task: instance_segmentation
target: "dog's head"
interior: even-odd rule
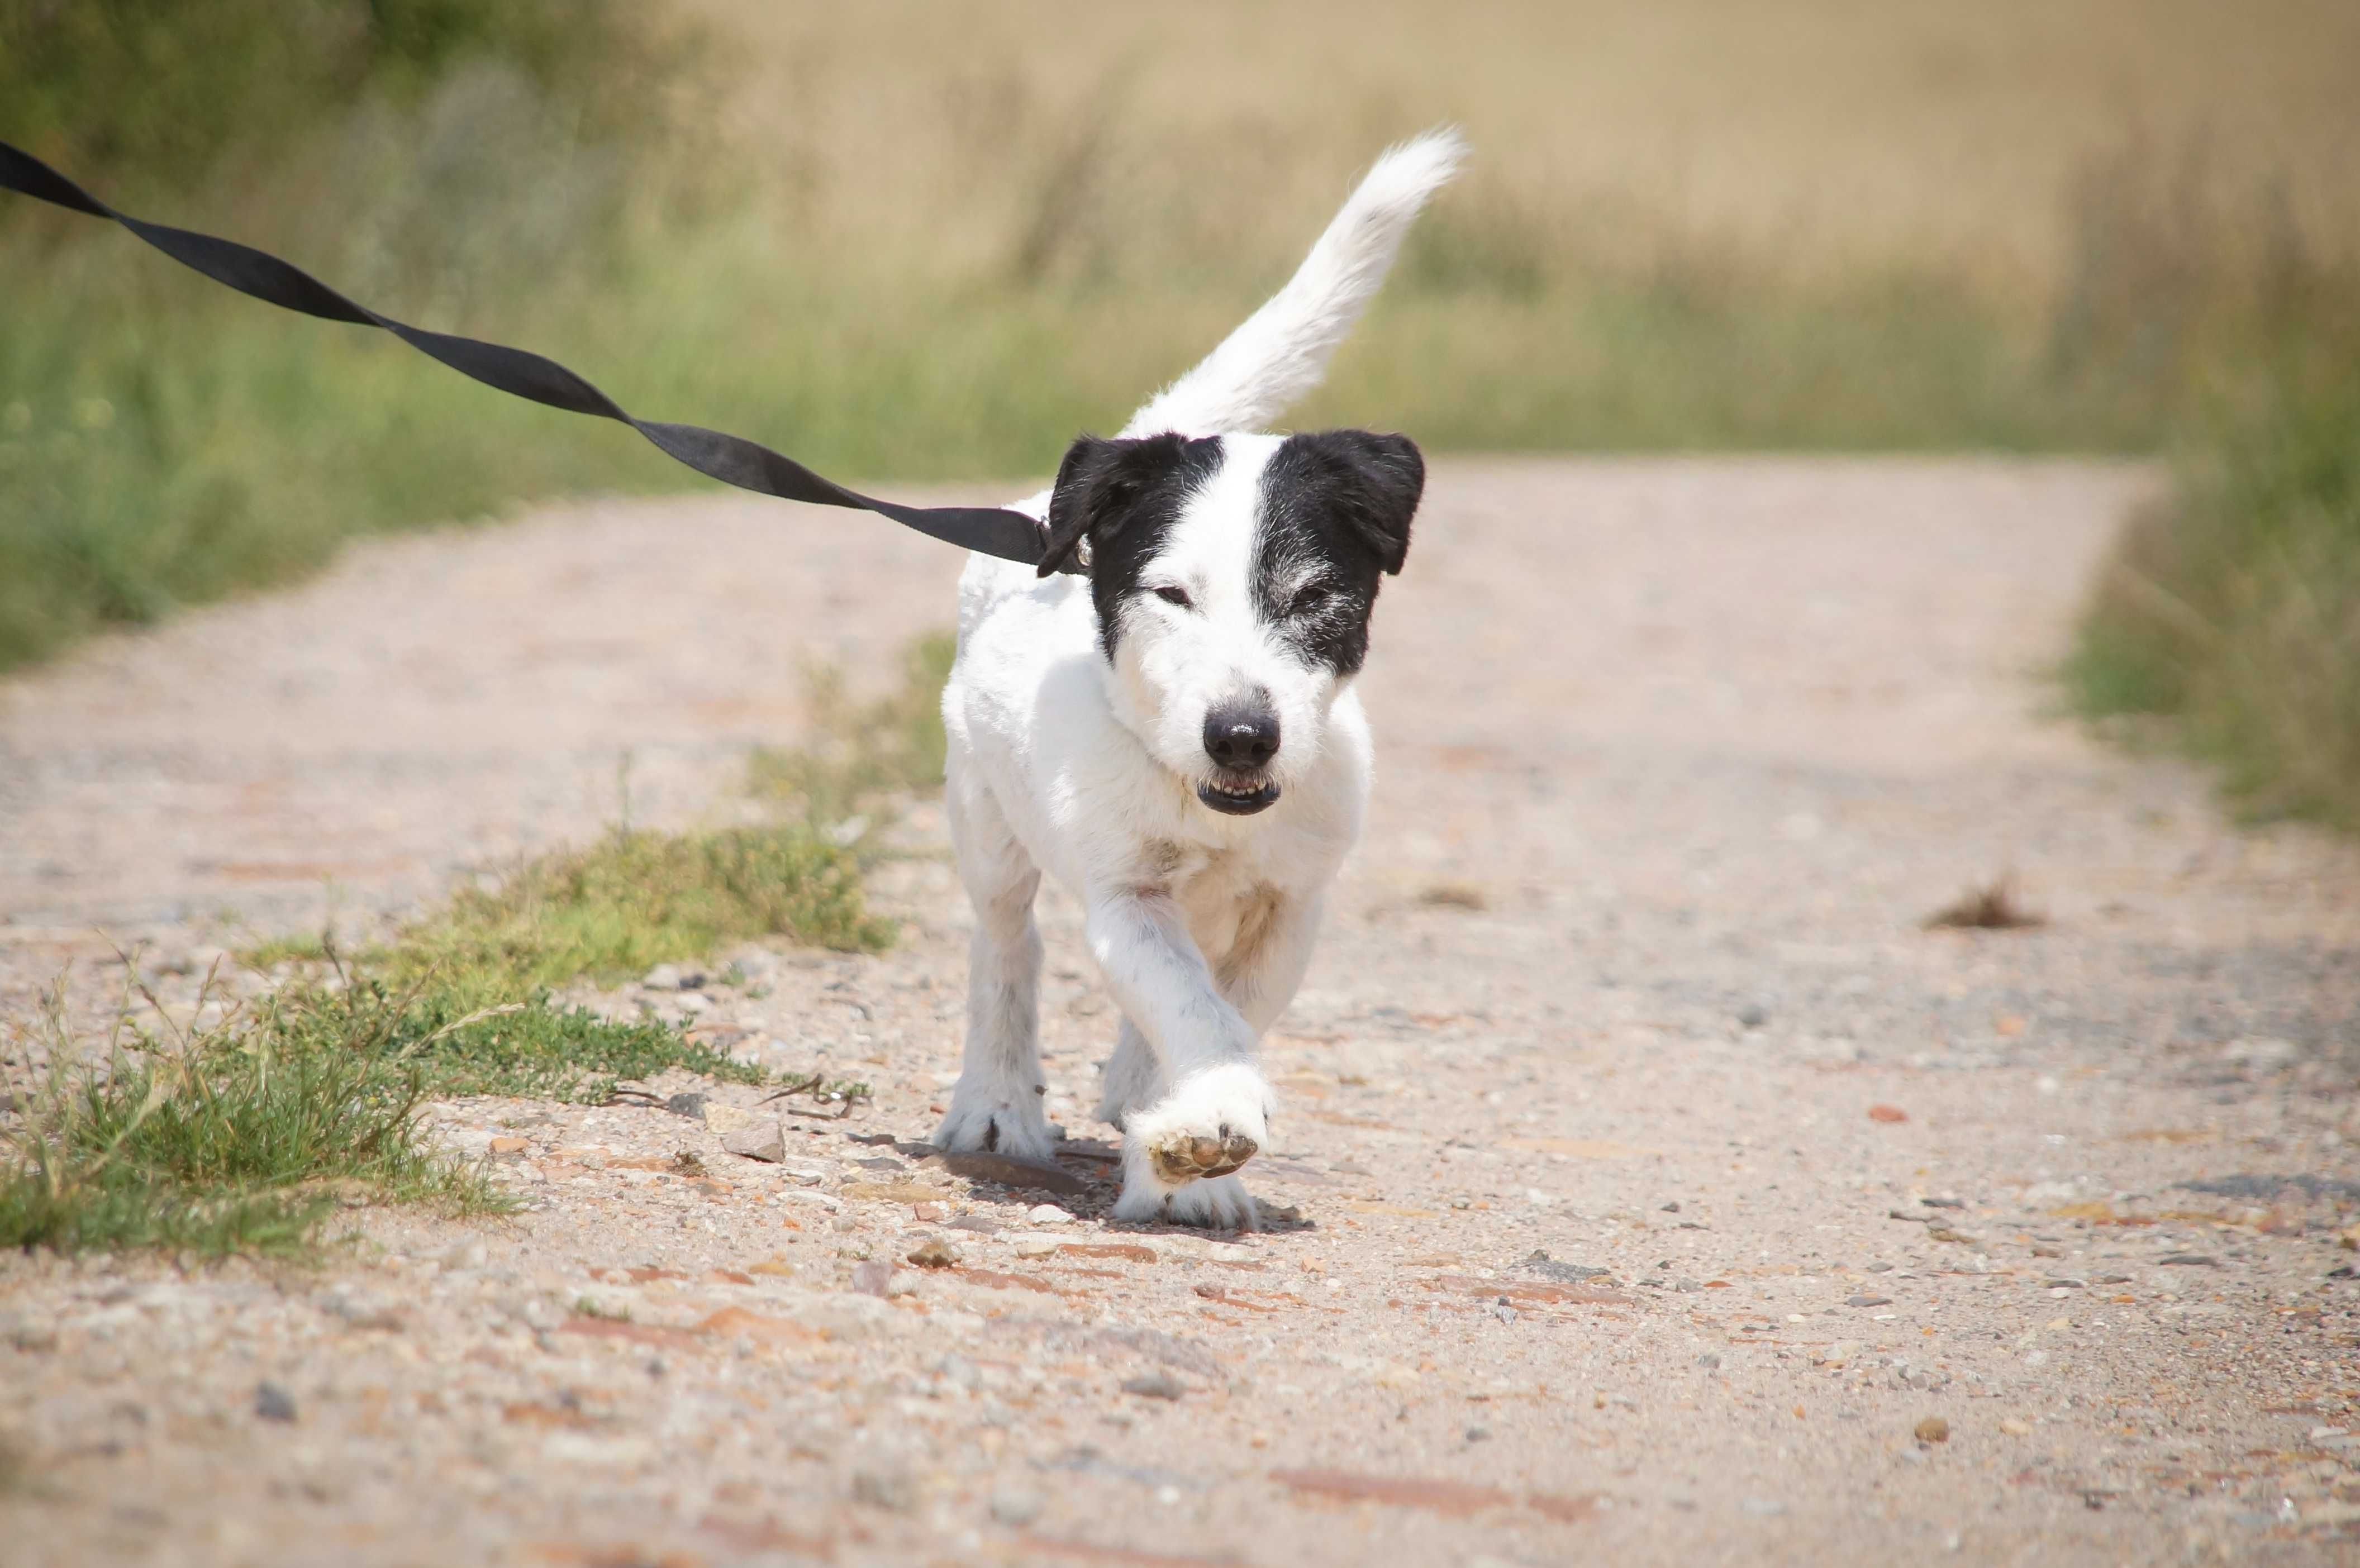
[[[1320,752],[1331,705],[1366,658],[1369,620],[1382,576],[1401,571],[1425,475],[1421,454],[1406,437],[1343,430],[1284,437],[1241,435],[1077,441],[1064,459],[1050,502],[1044,576],[1086,546],[1102,649],[1113,671],[1120,715],[1163,766],[1192,782],[1205,806],[1245,816],[1271,806]]]

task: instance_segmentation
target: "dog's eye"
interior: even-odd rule
[[[1165,602],[1185,609],[1192,606],[1193,602],[1186,591],[1175,586],[1162,586],[1154,590],[1157,596]]]
[[[1321,606],[1330,596],[1330,590],[1326,584],[1310,584],[1295,593],[1288,605],[1287,614],[1290,617],[1306,615]]]

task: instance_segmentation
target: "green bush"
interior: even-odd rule
[[[102,180],[126,196],[186,189],[228,154],[266,161],[371,94],[412,99],[464,64],[491,60],[517,69],[600,128],[643,121],[652,78],[677,47],[649,27],[646,8],[605,0],[0,0],[0,133],[87,180]]]

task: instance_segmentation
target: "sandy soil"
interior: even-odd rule
[[[1092,1082],[1114,1028],[1062,900],[1048,903],[1051,1102],[1076,1140],[1065,1192],[1010,1192],[929,1162],[922,1139],[955,1067],[966,913],[938,854],[889,867],[878,893],[907,934],[878,959],[750,949],[740,985],[691,973],[621,994],[777,1064],[869,1076],[878,1103],[846,1123],[788,1118],[779,1163],[727,1153],[756,1093],[715,1087],[705,1123],[655,1109],[469,1101],[437,1114],[530,1203],[516,1220],[470,1226],[356,1211],[359,1241],[320,1270],[16,1256],[0,1261],[0,1423],[21,1460],[0,1509],[10,1563],[1285,1563],[2331,1562],[2360,1553],[2360,1293],[2343,1239],[2360,1199],[2360,852],[2298,827],[2232,828],[2190,770],[2111,753],[2042,712],[2074,599],[2144,472],[2062,463],[1443,462],[1406,574],[1386,594],[1368,689],[1382,763],[1373,822],[1306,989],[1268,1050],[1285,1110],[1249,1181],[1291,1220],[1239,1239],[1111,1227]],[[59,969],[95,998],[121,980],[101,930],[183,1002],[211,950],[252,931],[378,919],[509,855],[608,822],[722,815],[744,746],[794,736],[803,660],[880,670],[897,642],[948,619],[956,557],[877,523],[720,499],[572,507],[494,530],[370,545],[310,589],[202,615],[0,686],[0,1009],[18,1016]],[[1929,911],[2005,871],[2049,923],[2020,931],[1928,931]],[[933,1238],[952,1268],[889,1267]],[[939,820],[922,807],[905,831],[938,851]]]

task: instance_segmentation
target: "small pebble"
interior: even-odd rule
[[[1855,1308],[1866,1308],[1891,1304],[1891,1299],[1880,1295],[1865,1294],[1856,1294],[1846,1298],[1845,1305]]]
[[[666,1100],[664,1107],[670,1114],[702,1122],[706,1119],[707,1095],[701,1091],[672,1094]]]
[[[1611,1271],[1605,1269],[1554,1260],[1547,1252],[1536,1250],[1526,1258],[1521,1267],[1532,1272],[1562,1283],[1576,1283],[1607,1276]]]
[[[950,1269],[958,1262],[958,1254],[949,1244],[939,1238],[929,1238],[906,1255],[906,1261],[917,1267],[934,1269]]]
[[[1055,1205],[1044,1203],[1033,1206],[1026,1212],[1025,1218],[1028,1223],[1035,1225],[1060,1225],[1070,1223],[1073,1217],[1070,1214]]]
[[[1043,1500],[1038,1493],[1019,1486],[1003,1486],[994,1488],[989,1498],[989,1510],[995,1521],[1011,1528],[1022,1528],[1032,1524],[1043,1511]]]
[[[918,1502],[918,1489],[914,1479],[905,1471],[895,1469],[863,1469],[854,1472],[850,1490],[854,1500],[889,1512],[904,1513],[911,1511]]]
[[[1120,1386],[1122,1391],[1142,1398],[1175,1401],[1182,1398],[1185,1390],[1185,1386],[1167,1372],[1160,1371],[1123,1380]]]
[[[1950,1423],[1942,1417],[1928,1417],[1918,1421],[1914,1429],[1915,1435],[1919,1442],[1928,1443],[1948,1443],[1950,1433]]]
[[[283,1422],[293,1422],[298,1416],[297,1405],[291,1394],[278,1383],[264,1379],[257,1385],[254,1406],[257,1416],[261,1419]]]
[[[1465,1438],[1470,1443],[1488,1441],[1491,1436],[1491,1432],[1486,1425],[1476,1424],[1468,1426],[1465,1430]]]

